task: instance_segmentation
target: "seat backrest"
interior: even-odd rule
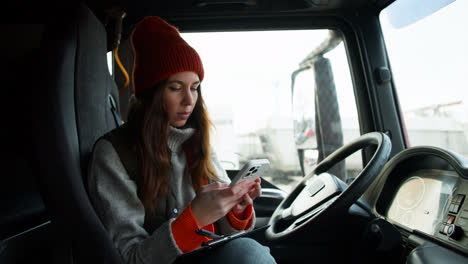
[[[113,97],[118,103],[118,94],[116,85],[109,73],[107,63],[107,34],[104,26],[85,5],[77,3],[64,9],[46,27],[42,46],[41,85],[34,91],[32,108],[35,116],[33,124],[34,158],[39,179],[41,192],[57,236],[64,243],[68,243],[73,263],[122,263],[121,257],[96,214],[87,194],[86,179],[88,161],[93,145],[98,138],[118,125],[112,112],[109,96]]]

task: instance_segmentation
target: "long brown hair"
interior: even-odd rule
[[[142,94],[134,103],[129,112],[128,116],[129,122],[134,122],[134,127],[137,137],[135,146],[140,166],[143,179],[143,189],[141,193],[145,209],[150,212],[154,212],[156,202],[159,197],[167,197],[170,189],[168,172],[171,165],[170,163],[171,151],[168,146],[168,137],[169,119],[164,104],[164,90],[167,79],[153,86]],[[195,133],[185,144],[190,152],[191,160],[191,165],[188,169],[191,175],[193,187],[196,190],[208,180],[218,180],[218,176],[215,173],[211,161],[210,138],[210,129],[213,124],[210,120],[207,111],[199,85],[198,90],[198,98],[192,113],[184,127],[191,127],[195,129]]]

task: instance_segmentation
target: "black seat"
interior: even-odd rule
[[[40,180],[40,190],[52,223],[58,243],[66,261],[72,263],[123,263],[120,256],[95,212],[87,196],[86,179],[88,160],[94,143],[100,136],[118,125],[110,103],[109,95],[118,103],[118,94],[116,85],[109,73],[107,63],[107,38],[105,27],[83,3],[65,8],[47,25],[42,47],[41,86],[34,90],[33,108],[34,118],[33,126],[34,142],[33,155],[36,166],[36,172]]]

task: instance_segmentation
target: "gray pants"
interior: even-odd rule
[[[198,254],[194,254],[190,256],[180,258],[175,262],[176,264],[191,263],[213,264],[217,263],[228,264],[246,264],[250,263],[261,264],[266,264],[277,263],[271,255],[268,247],[262,245],[253,239],[249,238],[238,238],[233,240],[232,240],[221,246],[208,250],[202,251]]]

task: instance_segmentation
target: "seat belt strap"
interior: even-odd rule
[[[113,115],[115,123],[116,123],[116,127],[119,127],[122,123],[120,116],[117,110],[117,105],[115,101],[115,100],[111,94],[109,94],[109,97],[110,109]]]

